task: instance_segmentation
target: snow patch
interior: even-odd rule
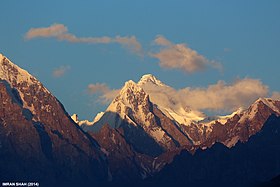
[[[81,120],[83,121],[79,121],[78,124],[79,126],[83,125],[92,126],[94,124],[93,121],[85,120]]]
[[[115,135],[113,132],[112,137],[113,138],[111,138],[114,143],[115,144],[116,144]]]
[[[227,120],[233,118],[236,114],[239,115],[245,110],[241,107],[239,109],[235,111],[231,114],[223,116],[218,116],[218,117],[217,121],[221,124],[223,125],[227,123],[225,122],[229,121]]]
[[[232,113],[228,115],[220,116],[208,117],[201,121],[198,122],[200,123],[210,127],[211,126],[212,126],[217,122],[218,122],[222,125],[225,125],[229,119],[233,118],[236,115],[241,115],[244,111],[245,110],[241,107],[237,109],[237,110]]]
[[[155,138],[159,143],[161,141],[165,134],[165,132],[159,128],[153,128],[150,132],[152,137]]]
[[[90,126],[94,124],[94,122],[93,121],[85,120],[81,120],[80,122],[77,114],[73,114],[71,117],[75,123],[77,123],[79,126],[84,125]]]
[[[100,119],[104,114],[104,112],[99,112],[96,116],[93,121],[93,124],[100,120]]]
[[[77,114],[73,114],[71,117],[74,122],[77,123],[79,122],[78,117],[78,115]]]

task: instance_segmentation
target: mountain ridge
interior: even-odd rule
[[[62,105],[37,79],[24,70],[14,64],[2,55],[0,61],[0,96],[1,100],[0,111],[0,129],[1,155],[0,153],[1,180],[31,180],[31,178],[38,178],[43,184],[62,183],[82,182],[87,176],[92,178],[87,182],[97,183],[106,181],[108,176],[108,171],[106,158],[97,142],[80,128],[71,118]],[[71,178],[72,175],[76,175],[76,179]],[[83,174],[78,170],[84,170]],[[28,171],[26,174],[24,170]]]

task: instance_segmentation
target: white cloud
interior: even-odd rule
[[[103,104],[107,104],[111,102],[112,102],[113,99],[119,94],[120,90],[121,89],[114,89],[112,90],[111,90],[105,93],[99,97],[99,101]]]
[[[135,53],[141,55],[142,55],[143,51],[142,53],[142,47],[141,45],[137,40],[135,36],[127,37],[123,37],[117,36],[112,40],[117,43],[118,43],[134,52]]]
[[[221,64],[217,62],[208,60],[208,59],[201,55],[196,51],[190,48],[185,44],[174,44],[162,36],[157,36],[157,37],[154,41],[155,44],[162,47],[160,51],[157,53],[152,53],[151,56],[159,59],[159,63],[161,67],[169,69],[179,69],[184,71],[190,73],[203,70],[208,67],[212,67],[221,70],[222,68]]]
[[[57,40],[66,41],[74,43],[85,43],[98,44],[102,44],[117,43],[137,54],[142,56],[142,47],[140,43],[137,40],[135,36],[127,36],[123,37],[119,36],[113,37],[104,36],[100,37],[78,37],[73,34],[68,32],[68,30],[66,26],[62,24],[54,24],[48,27],[36,28],[31,28],[25,35],[25,39],[29,40],[35,38],[41,37],[48,38],[56,38]]]
[[[64,76],[66,72],[70,70],[70,66],[61,66],[59,67],[55,69],[54,69],[52,73],[53,77],[58,78],[63,76],[63,74]]]
[[[99,99],[98,101],[102,103],[103,104],[107,104],[111,102],[116,96],[119,92],[120,90],[111,89],[104,83],[97,83],[93,84],[89,84],[87,89],[89,94],[100,94]]]
[[[94,94],[99,93],[103,94],[111,90],[109,88],[106,84],[102,83],[97,83],[95,84],[89,84],[88,87],[88,91],[90,94]]]
[[[67,28],[62,24],[54,24],[49,27],[41,28],[32,28],[26,33],[25,38],[26,39],[30,39],[38,37],[57,37],[64,34],[65,33],[67,33]]]
[[[231,111],[236,109],[240,107],[246,107],[253,103],[257,98],[267,96],[268,92],[268,86],[264,85],[261,81],[254,79],[246,78],[238,80],[231,84],[227,84],[223,81],[218,81],[216,84],[210,85],[206,88],[186,88],[178,91],[179,97],[185,100],[186,104],[187,105],[193,108],[201,110],[216,110]]]

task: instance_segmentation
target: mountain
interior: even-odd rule
[[[174,89],[166,85],[149,73],[148,75],[142,76],[138,83],[131,81],[126,82],[120,92],[105,111],[95,118],[95,123],[88,126],[84,125],[84,129],[90,131],[98,131],[104,124],[108,124],[114,128],[124,128],[126,139],[137,151],[154,156],[160,155],[161,153],[179,148],[183,148],[192,152],[199,148],[205,149],[211,147],[215,142],[219,142],[229,147],[234,146],[238,141],[245,142],[254,134],[258,132],[271,114],[280,115],[280,101],[274,100],[267,98],[260,98],[247,109],[240,108],[231,114],[226,116],[218,116],[214,118],[208,117],[200,111],[194,110],[186,106],[187,101],[182,102],[171,97],[170,93],[174,92]],[[141,147],[143,141],[149,141],[149,146]],[[133,128],[133,135],[131,135],[132,131]]]
[[[275,177],[271,183],[277,184],[280,171],[279,129],[280,125],[280,101],[267,98],[260,98],[247,108],[240,108],[229,115],[210,117],[199,111],[193,109],[188,106],[188,102],[176,97],[175,90],[150,74],[142,76],[138,83],[130,80],[125,83],[123,87],[105,111],[98,114],[92,122],[86,120],[80,121],[77,114],[70,116],[65,110],[63,106],[37,79],[0,54],[0,181],[39,181],[41,186],[160,186],[236,186],[261,185]]]
[[[218,141],[229,147],[233,146],[239,141],[244,142],[248,141],[249,137],[250,137],[260,131],[268,118],[273,114],[279,117],[280,113],[280,100],[273,100],[269,98],[260,98],[249,107],[245,110],[241,112],[237,112],[230,118],[226,122],[222,123],[218,121],[212,122],[213,126],[212,132],[209,137],[209,139],[212,139],[216,137]]]
[[[204,119],[207,116],[201,112],[197,110],[192,109],[186,105],[188,104],[186,102],[179,98],[176,98],[176,94],[171,94],[175,92],[175,90],[171,87],[165,84],[159,80],[154,76],[150,74],[145,74],[147,75],[143,75],[137,84],[149,95],[152,103],[156,104],[159,109],[168,117],[172,120],[179,124],[189,125],[193,122],[197,122]]]
[[[260,131],[251,137],[247,143],[238,142],[233,148],[228,148],[222,144],[218,143],[206,150],[199,150],[193,155],[185,151],[175,157],[172,163],[165,166],[161,171],[144,183],[139,184],[139,186],[146,186],[145,183],[150,186],[199,186],[215,186],[219,187],[226,186],[252,187],[271,186],[279,186],[279,177],[267,182],[275,176],[279,175],[280,171],[280,148],[279,144],[280,138],[279,134],[280,130],[280,118],[273,114],[267,120]]]
[[[152,156],[158,156],[167,150],[171,150],[184,145],[191,145],[192,143],[186,134],[182,132],[178,125],[160,111],[150,100],[149,96],[139,85],[132,81],[127,81],[117,97],[114,99],[100,119],[93,125],[84,129],[91,131],[95,131],[101,128],[104,124],[108,124],[114,128],[123,128],[125,139],[133,146],[136,151]]]
[[[42,184],[53,184],[64,183],[75,184],[75,182],[88,182],[93,184],[106,181],[108,177],[108,169],[106,157],[97,142],[77,125],[66,112],[63,106],[37,79],[24,70],[20,68],[4,56],[0,54],[0,153],[0,175],[2,181],[32,181],[35,179],[39,180]]]
[[[104,112],[100,113],[95,119],[95,124],[88,126],[84,125],[83,128],[90,133],[105,150],[115,168],[111,170],[123,171],[124,167],[115,163],[126,162],[129,167],[134,169],[125,172],[131,175],[134,171],[133,177],[140,176],[142,179],[148,176],[153,176],[163,168],[167,164],[172,164],[174,157],[184,150],[191,154],[195,154],[204,150],[213,149],[210,147],[222,144],[229,148],[233,148],[238,142],[246,143],[250,137],[261,131],[265,123],[271,115],[280,116],[280,101],[267,98],[260,98],[246,109],[240,108],[229,115],[225,116],[208,117],[201,112],[184,107],[184,104],[179,101],[175,101],[165,91],[172,91],[173,88],[169,87],[153,76],[149,74],[142,77],[138,83],[131,81],[127,81],[119,93]],[[120,145],[125,145],[126,149],[120,148]],[[131,162],[136,159],[137,157],[137,161]],[[111,156],[116,154],[119,156]]]

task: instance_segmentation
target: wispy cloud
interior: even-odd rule
[[[224,48],[224,52],[230,52],[233,51],[229,48]]]
[[[25,39],[29,40],[30,39],[38,37],[58,37],[62,35],[67,33],[68,30],[67,29],[63,24],[54,24],[49,27],[35,28],[31,28],[25,35]]]
[[[280,100],[280,92],[273,91],[275,92],[272,92],[271,98],[276,100]]]
[[[48,27],[35,28],[31,28],[25,35],[25,39],[28,40],[35,38],[55,38],[58,40],[62,41],[66,41],[74,43],[83,43],[100,44],[104,44],[117,43],[137,54],[142,55],[143,54],[141,45],[138,41],[135,36],[123,36],[125,37],[120,36],[110,37],[106,36],[98,37],[78,37],[75,35],[69,32],[67,27],[65,25],[61,24],[54,24]]]
[[[89,84],[87,88],[88,93],[91,94],[99,94],[99,99],[98,101],[103,104],[107,104],[111,102],[116,96],[118,94],[120,90],[118,89],[111,89],[104,83],[96,83],[94,84]]]
[[[54,69],[52,73],[53,77],[57,78],[61,77],[70,70],[70,66],[61,66],[59,67],[55,69]]]
[[[215,61],[208,60],[207,58],[201,55],[196,51],[190,48],[185,44],[173,44],[173,43],[162,36],[157,36],[155,40],[154,41],[155,44],[162,47],[158,53],[151,53],[151,56],[155,58],[159,59],[159,63],[161,67],[169,69],[179,69],[189,73],[193,73],[194,72],[203,70],[207,68],[208,67],[210,67],[221,70],[222,68],[221,64]]]
[[[102,83],[96,83],[94,84],[89,84],[87,89],[90,94],[94,94],[99,93],[103,94],[108,92],[109,91],[111,90],[109,88],[106,84]]]

